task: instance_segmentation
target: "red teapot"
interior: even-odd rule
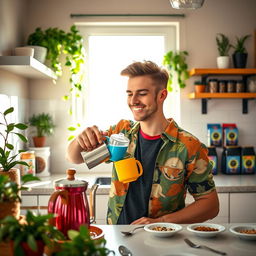
[[[55,217],[51,219],[50,223],[55,226],[66,235],[68,230],[73,229],[78,231],[81,224],[85,225],[89,228],[90,224],[95,221],[95,197],[98,184],[94,184],[91,189],[89,194],[90,204],[89,204],[87,199],[86,192],[88,186],[88,182],[81,180],[75,179],[75,175],[76,171],[73,169],[69,169],[65,172],[67,173],[67,178],[58,180],[55,181],[55,191],[50,197],[48,204],[48,212],[55,214]]]

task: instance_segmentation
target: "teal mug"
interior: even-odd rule
[[[123,133],[118,133],[120,134],[112,134],[110,137],[106,136],[107,140],[107,147],[109,151],[110,155],[110,160],[115,162],[123,159],[127,150],[129,143],[129,139],[125,137]]]

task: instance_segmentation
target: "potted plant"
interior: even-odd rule
[[[201,93],[205,92],[206,88],[206,85],[201,82],[203,81],[195,81],[194,84],[195,88],[195,92],[197,93]]]
[[[233,60],[234,67],[237,68],[244,68],[246,67],[247,59],[248,54],[246,48],[245,49],[245,44],[246,40],[250,37],[250,35],[246,35],[241,37],[236,37],[236,44],[230,46],[233,48],[234,48],[234,52],[232,56]]]
[[[90,234],[90,232],[86,226],[82,225],[81,224],[79,231],[73,230],[69,230],[68,233],[68,239],[70,240],[63,241],[60,243],[54,255],[61,256],[66,256],[87,255],[91,255],[106,256],[112,253],[115,255],[114,251],[109,250],[106,246],[106,240],[103,238],[97,239],[93,239]],[[46,254],[49,255],[53,255],[51,254]]]
[[[218,68],[229,68],[230,64],[229,53],[229,51],[231,47],[231,45],[228,37],[223,34],[219,33],[216,37],[217,48],[219,53],[219,55],[217,58],[217,64]]]
[[[53,217],[53,214],[41,215],[34,215],[31,211],[27,211],[25,217],[25,221],[21,222],[12,216],[8,216],[4,219],[0,221],[0,242],[10,242],[13,248],[13,255],[24,255],[39,256],[43,255],[45,244],[49,245],[55,240],[61,240],[65,239],[64,235],[54,226],[53,226],[48,223],[49,219]]]
[[[189,78],[188,66],[186,62],[186,56],[188,56],[188,52],[186,51],[176,51],[178,52],[169,51],[164,55],[163,64],[165,66],[166,66],[169,72],[169,78],[167,88],[170,92],[171,91],[173,90],[172,86],[175,73],[177,76],[177,82],[180,88],[185,88],[186,84],[185,85],[185,80]]]
[[[34,146],[37,147],[44,147],[46,140],[46,136],[52,135],[55,127],[52,116],[50,114],[46,113],[38,113],[40,114],[35,114],[31,117],[29,119],[29,125],[36,128],[36,136],[33,137]]]
[[[10,139],[11,135],[16,136],[23,142],[27,142],[27,138],[22,134],[21,134],[19,130],[23,131],[23,130],[27,129],[27,125],[20,123],[8,123],[8,116],[14,111],[14,107],[10,107],[3,112],[0,112],[0,144],[1,142],[0,151],[0,175],[5,175],[10,177],[10,179],[20,185],[20,170],[14,167],[17,165],[21,165],[28,166],[27,162],[17,160],[17,158],[21,152],[24,152],[24,150],[20,150],[16,151],[14,146],[10,143]],[[16,211],[20,211],[17,208]]]
[[[28,45],[33,45],[42,46],[47,48],[46,60],[49,60],[50,64],[49,65],[59,78],[62,74],[63,66],[67,66],[70,71],[70,78],[69,80],[71,84],[70,95],[65,95],[63,98],[66,100],[70,98],[71,93],[76,92],[75,94],[79,96],[82,89],[83,74],[82,70],[82,66],[84,62],[85,52],[83,45],[83,41],[82,37],[77,29],[75,25],[70,27],[70,31],[66,32],[58,28],[49,28],[43,31],[39,26],[34,32],[29,35],[27,42]],[[65,64],[61,63],[60,57],[63,53],[66,57]]]
[[[2,219],[7,216],[9,215],[13,216],[18,219],[20,210],[19,212],[20,207],[16,207],[16,205],[20,205],[21,201],[21,197],[20,192],[24,190],[28,190],[29,188],[25,186],[24,185],[28,182],[37,180],[41,180],[39,178],[30,174],[26,174],[21,177],[21,185],[18,184],[10,179],[10,177],[5,175],[0,175],[0,219]]]

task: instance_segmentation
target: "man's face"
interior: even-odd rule
[[[153,84],[152,79],[148,76],[140,76],[138,77],[131,78],[128,80],[127,93],[127,102],[133,114],[135,120],[138,121],[146,121],[151,119],[157,114],[158,108],[156,91],[156,87]]]

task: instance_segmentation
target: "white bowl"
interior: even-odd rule
[[[34,49],[30,47],[16,47],[14,50],[14,54],[17,56],[29,56],[33,57],[34,55]]]
[[[144,226],[144,230],[151,233],[156,236],[161,237],[167,237],[172,236],[176,233],[182,230],[182,226],[178,225],[179,224],[169,223],[153,223]],[[167,231],[160,231],[152,230],[157,227],[164,228],[170,228],[173,230]]]
[[[196,235],[202,237],[214,237],[220,233],[224,231],[225,231],[225,227],[221,225],[212,223],[197,223],[195,224],[191,224],[187,226],[187,230],[191,231],[192,232]],[[217,231],[199,231],[194,229],[200,226],[201,227],[206,227],[218,229]]]
[[[246,225],[239,225],[233,226],[229,229],[230,231],[231,232],[237,236],[242,239],[249,240],[256,240],[256,234],[248,234],[239,232],[239,231],[246,230],[256,230],[256,224],[252,225],[244,224]]]

